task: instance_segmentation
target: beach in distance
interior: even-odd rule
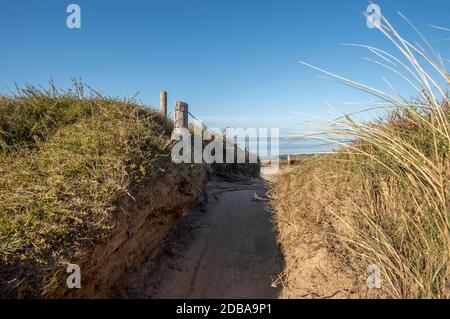
[[[242,148],[246,148],[251,151],[257,148],[259,157],[262,159],[270,159],[278,156],[285,157],[288,155],[315,154],[320,154],[333,152],[335,150],[339,147],[337,141],[326,141],[315,138],[291,137],[280,137],[276,139],[268,137],[270,138],[263,138],[247,139],[245,144],[238,141],[237,142]],[[265,155],[263,149],[265,148],[267,150]],[[277,149],[277,153],[273,151],[273,149]]]

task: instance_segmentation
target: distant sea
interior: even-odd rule
[[[327,153],[336,150],[339,146],[338,144],[311,138],[288,138],[282,137],[278,139],[279,149],[279,156],[288,155],[308,154]],[[274,153],[271,148],[271,140],[266,138],[267,148],[267,156],[260,156],[263,158],[265,157],[270,158]],[[258,138],[257,143],[258,141],[258,149],[264,147],[264,140]],[[247,139],[245,147],[250,148],[249,140]],[[244,146],[240,144],[241,148]]]
[[[323,141],[316,139],[299,139],[283,138],[279,138],[279,151],[280,155],[289,155],[304,154],[325,153],[330,152],[339,146],[335,143],[331,143]]]

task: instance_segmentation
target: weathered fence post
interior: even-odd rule
[[[165,91],[161,91],[160,94],[160,113],[164,115],[167,115],[167,92]]]
[[[291,164],[291,155],[287,155],[287,163],[289,167]]]
[[[188,104],[180,101],[177,101],[175,107],[174,118],[175,124],[175,128],[188,128]]]

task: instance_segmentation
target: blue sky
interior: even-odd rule
[[[355,101],[370,101],[369,97],[339,84],[317,77],[318,73],[299,64],[298,60],[304,60],[336,73],[385,88],[379,77],[384,74],[395,83],[395,76],[364,61],[365,50],[339,45],[343,43],[364,43],[387,49],[393,49],[379,32],[368,28],[363,14],[369,2],[361,0],[333,1],[191,0],[129,1],[80,0],[2,1],[0,7],[0,93],[11,94],[15,83],[45,84],[51,77],[61,87],[68,87],[70,77],[79,76],[87,83],[108,96],[132,96],[140,91],[138,98],[147,105],[158,106],[160,89],[168,90],[170,109],[177,99],[188,102],[192,113],[203,119],[211,126],[260,127],[280,127],[284,133],[299,130],[310,120],[309,116],[333,117],[326,104],[331,105],[340,112],[352,112],[365,106],[342,104]],[[449,27],[450,0],[390,0],[374,2],[380,5],[383,13],[405,34],[412,33],[396,13],[397,9],[407,15],[432,41],[448,37],[446,33],[429,28],[427,23]],[[82,29],[78,30],[66,28],[66,8],[71,2],[81,6]],[[445,47],[443,42],[436,42],[437,46]],[[306,115],[293,114],[299,112]]]

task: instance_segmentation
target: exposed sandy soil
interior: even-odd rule
[[[342,247],[334,247],[333,243],[328,240],[322,230],[316,225],[303,221],[300,215],[274,216],[280,232],[283,236],[283,240],[279,239],[284,257],[284,269],[275,284],[282,287],[279,298],[290,298],[297,299],[301,298],[336,299],[351,299],[372,297],[365,281],[366,274],[356,272],[346,259],[336,253],[342,253]],[[265,179],[274,183],[279,175],[262,175]],[[284,167],[283,170],[289,170],[289,167]],[[292,218],[292,220],[285,219]]]
[[[181,221],[167,242],[166,250],[156,259],[148,260],[137,272],[129,276],[126,286],[119,291],[119,297],[136,298],[278,298],[281,288],[272,285],[284,267],[283,258],[276,239],[276,235],[270,214],[265,208],[264,198],[266,190],[263,180],[254,179],[250,181],[234,183],[221,182],[208,184],[208,201],[203,208],[198,209]]]
[[[65,264],[61,269],[60,277],[55,276],[49,284],[55,283],[56,287],[46,298],[107,298],[114,297],[118,289],[123,286],[123,281],[127,274],[139,272],[143,263],[147,260],[155,259],[160,253],[165,239],[189,208],[197,205],[202,202],[206,189],[207,172],[200,167],[192,170],[181,170],[177,167],[173,167],[150,182],[136,190],[134,198],[126,197],[120,204],[117,214],[115,227],[108,239],[95,244],[92,249],[74,261],[82,268],[82,289],[67,289],[66,282]]]
[[[284,286],[279,297],[293,299],[305,298],[320,299],[355,299],[368,297],[368,290],[360,274],[355,273],[326,247],[323,236],[315,232],[307,229],[302,229],[302,236],[298,238],[298,243],[290,247],[285,247],[286,254],[285,259],[286,267],[276,284]]]

